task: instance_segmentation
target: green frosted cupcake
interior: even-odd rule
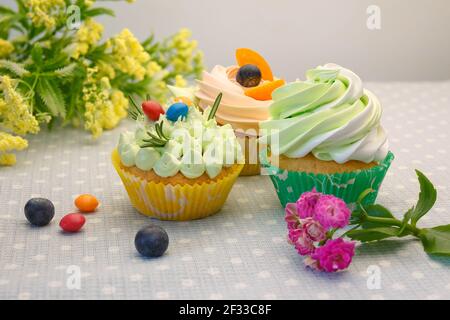
[[[320,192],[337,196],[343,199],[349,204],[354,203],[362,192],[370,188],[372,191],[364,200],[366,204],[374,202],[381,184],[394,157],[390,151],[386,133],[380,123],[382,111],[381,104],[374,94],[363,88],[361,79],[354,72],[334,64],[327,64],[308,71],[306,75],[307,80],[290,83],[274,91],[272,97],[274,101],[269,108],[271,120],[261,122],[262,136],[260,142],[267,145],[267,150],[262,151],[261,158],[262,165],[270,176],[282,205],[296,201],[303,192],[309,191],[313,188]]]

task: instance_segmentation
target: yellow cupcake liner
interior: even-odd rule
[[[112,154],[112,162],[122,181],[133,206],[142,214],[162,220],[174,220],[179,221],[199,219],[209,216],[219,211],[224,204],[231,190],[231,189],[243,167],[243,164],[235,164],[233,170],[223,178],[213,182],[207,182],[199,184],[172,185],[161,182],[157,183],[145,180],[133,174],[122,169],[118,152],[115,149]]]

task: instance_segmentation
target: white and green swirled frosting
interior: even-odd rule
[[[157,123],[163,123],[162,129],[165,137],[169,140],[163,147],[145,147],[145,140],[150,138],[149,133],[156,134],[154,123],[140,122],[137,129],[133,132],[125,132],[120,135],[118,150],[122,164],[127,167],[135,166],[140,169],[146,171],[152,170],[159,176],[164,178],[173,176],[180,172],[187,178],[194,179],[206,173],[212,180],[220,173],[223,167],[227,167],[237,163],[243,163],[243,157],[240,145],[230,125],[218,126],[215,119],[208,120],[209,108],[203,113],[193,107],[189,107],[187,117],[173,122],[161,115]]]
[[[328,161],[333,160],[338,163],[344,163],[351,160],[358,160],[366,163],[383,160],[388,152],[388,142],[386,133],[380,123],[382,108],[380,102],[374,94],[363,88],[361,79],[354,72],[335,64],[328,64],[306,71],[306,81],[296,81],[279,88],[272,93],[273,102],[269,108],[271,119],[260,123],[260,128],[265,129],[267,134],[261,138],[272,143],[271,152],[276,155],[282,154],[291,158],[299,158],[311,153],[318,159]]]

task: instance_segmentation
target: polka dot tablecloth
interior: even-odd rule
[[[358,246],[353,263],[346,272],[331,274],[313,272],[303,267],[302,259],[286,241],[286,230],[281,207],[268,177],[243,177],[237,181],[222,211],[207,219],[189,222],[161,222],[139,215],[131,206],[119,179],[110,162],[110,154],[121,131],[133,125],[125,121],[120,128],[106,133],[94,143],[85,132],[69,129],[59,129],[30,137],[30,148],[19,154],[18,165],[0,170],[0,299],[269,299],[450,299],[450,258],[428,256],[423,252],[420,242],[413,239],[390,240]],[[418,188],[414,168],[420,168],[438,188],[438,203],[419,225],[450,224],[450,135],[450,82],[424,83],[370,83],[366,86],[381,98],[384,108],[383,122],[389,132],[391,147],[396,157],[379,194],[378,202],[390,208],[398,217],[417,200]],[[152,221],[166,229],[170,237],[169,251],[161,258],[152,260],[140,258],[134,248],[134,237],[138,229]],[[63,215],[74,210],[73,197],[86,192],[96,194],[103,204],[97,213],[89,215],[83,232],[67,235],[60,232],[58,222]],[[56,216],[51,225],[41,228],[31,227],[24,218],[23,207],[28,199],[37,196],[47,197],[55,202]]]

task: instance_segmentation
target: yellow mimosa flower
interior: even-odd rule
[[[0,58],[4,58],[8,56],[13,52],[14,48],[14,47],[11,42],[8,41],[0,38]]]

